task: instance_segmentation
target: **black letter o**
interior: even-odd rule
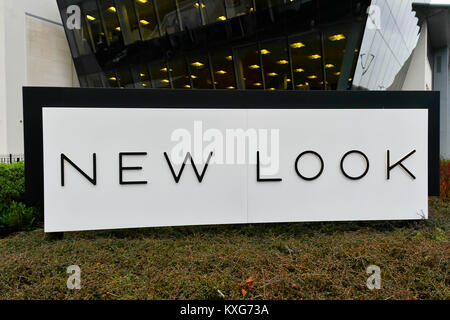
[[[322,173],[324,169],[324,162],[322,158],[317,152],[311,151],[305,151],[298,156],[295,162],[295,168],[296,172],[301,178],[305,180],[310,181],[317,179]],[[301,157],[306,154],[312,154],[316,156],[320,161],[321,162],[321,166],[320,170],[318,174],[312,177],[306,177],[301,174],[298,169],[298,163]]]
[[[349,179],[353,180],[357,180],[361,179],[368,173],[369,169],[369,161],[367,157],[363,152],[357,150],[353,150],[348,152],[342,157],[340,164],[341,170],[344,175]],[[356,153],[360,155],[365,159],[366,163],[366,168],[364,172],[364,173],[359,176],[355,177],[350,176],[345,172],[343,164],[346,157],[352,153]]]

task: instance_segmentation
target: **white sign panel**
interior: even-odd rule
[[[43,108],[44,176],[44,196],[45,232],[51,232],[164,226],[281,222],[364,220],[395,220],[427,218],[428,181],[427,172],[428,114],[426,109],[142,109],[120,108]]]

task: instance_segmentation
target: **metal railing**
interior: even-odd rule
[[[0,163],[7,164],[9,164],[17,162],[24,161],[24,155],[22,154],[8,154],[6,155],[0,155]]]

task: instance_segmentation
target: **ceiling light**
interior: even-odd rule
[[[335,34],[337,35],[333,35],[329,37],[329,40],[333,41],[337,41],[341,40],[346,39],[345,35],[343,34]]]
[[[261,86],[262,84],[258,82],[252,84],[255,86]]]
[[[95,21],[97,19],[95,17],[90,15],[86,15],[86,18],[91,21]]]
[[[140,22],[141,24],[146,25],[150,24],[150,22],[144,19],[141,19]]]
[[[197,67],[205,66],[204,65],[204,64],[200,62],[196,61],[197,62],[194,62],[190,65]]]
[[[261,67],[259,65],[255,64],[254,65],[250,65],[249,68],[252,69],[258,69]]]
[[[167,79],[162,79],[161,82],[165,83],[169,83],[169,80]]]
[[[144,4],[147,3],[148,0],[136,0],[139,2]]]
[[[220,16],[216,19],[220,21],[225,21],[227,18],[224,16]]]
[[[235,89],[235,87],[234,86],[231,86],[227,87],[227,89]]]
[[[307,57],[310,59],[314,59],[313,60],[321,58],[322,57],[318,54],[314,54]]]
[[[301,42],[298,42],[290,44],[290,47],[295,49],[300,48],[306,46]]]
[[[275,72],[271,72],[271,73],[266,74],[269,76],[275,76],[279,75]]]
[[[117,11],[115,7],[113,6],[112,6],[107,9],[107,10],[111,12],[116,13]]]
[[[325,68],[331,68],[336,67],[332,64],[327,64],[326,63]]]
[[[187,84],[183,87],[186,88],[191,88],[191,86]]]
[[[145,77],[145,74],[144,73],[140,73],[141,78],[142,77]]]
[[[335,72],[334,75],[339,76],[341,73],[342,72]]]
[[[315,75],[311,75],[306,78],[310,79],[315,79],[318,77]]]
[[[121,31],[121,28],[120,27],[116,27],[115,30],[117,31]]]
[[[295,72],[299,72],[297,73],[304,72],[304,69],[300,68],[298,68],[293,71]]]
[[[268,50],[266,49],[261,49],[260,53],[263,55],[268,54],[272,53]]]
[[[223,70],[220,70],[216,71],[216,74],[218,74],[222,75],[227,73],[227,72]]]
[[[287,77],[286,82],[290,82],[291,80],[292,79],[288,78]]]
[[[110,77],[109,80],[114,81],[118,80],[117,79],[116,77]]]
[[[142,85],[143,87],[147,87],[147,84],[143,83]]]
[[[288,61],[283,59],[278,61],[277,60],[277,64],[284,65],[284,64],[288,64]]]
[[[194,75],[191,75],[192,80],[193,79],[196,79],[198,77]]]
[[[234,58],[230,55],[231,56],[226,56],[225,59],[229,61],[232,61],[233,59]]]
[[[267,89],[271,91],[276,90],[276,89],[272,87]]]

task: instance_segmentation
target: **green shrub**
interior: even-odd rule
[[[31,228],[37,217],[39,211],[32,208],[27,207],[24,203],[25,184],[24,179],[24,164],[22,161],[17,163],[9,164],[0,164],[0,229],[15,231]]]
[[[0,225],[8,230],[13,231],[26,230],[31,228],[35,220],[35,209],[28,207],[24,204],[13,201],[8,208],[3,211],[0,215]]]
[[[19,163],[7,164],[0,164],[0,213],[5,207],[7,207],[14,201],[19,202],[23,202],[24,198],[25,189],[24,182],[24,162],[17,162]]]

